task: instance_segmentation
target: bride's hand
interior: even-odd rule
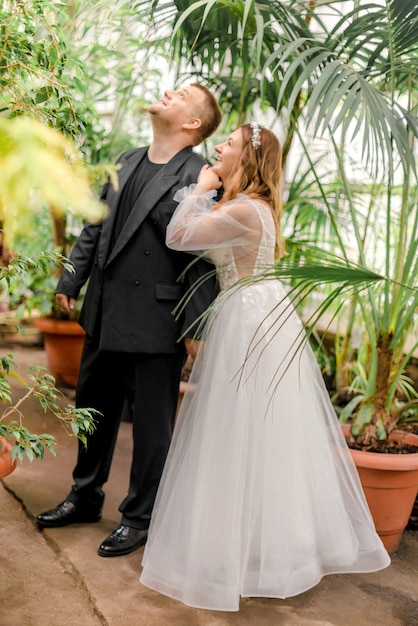
[[[204,165],[199,175],[197,183],[196,191],[202,192],[219,189],[222,185],[222,181],[214,170],[208,165]]]

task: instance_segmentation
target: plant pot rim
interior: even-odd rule
[[[42,316],[35,318],[34,323],[35,327],[42,331],[47,333],[77,335],[85,335],[85,332],[78,322],[73,320],[64,320],[46,316]]]
[[[359,467],[380,467],[385,470],[408,471],[418,470],[418,453],[387,454],[378,452],[372,452],[353,449],[350,448],[350,452],[355,463]]]
[[[386,470],[409,471],[418,469],[418,435],[399,430],[394,430],[388,437],[399,440],[402,439],[407,440],[408,444],[417,446],[417,453],[391,453],[373,452],[349,448],[352,456],[357,466],[362,467],[381,467]],[[343,424],[341,425],[344,436],[347,437],[350,433],[350,424]]]

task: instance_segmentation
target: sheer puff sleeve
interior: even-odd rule
[[[196,184],[180,190],[175,194],[174,199],[180,202],[169,223],[166,234],[166,242],[168,247],[176,250],[183,251],[211,258],[211,251],[227,248],[233,248],[235,257],[249,252],[249,248],[254,248],[260,241],[262,227],[253,201],[243,194],[214,210],[216,191],[213,190],[202,194],[195,193]]]

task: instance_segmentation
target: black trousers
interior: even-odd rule
[[[80,408],[91,407],[101,412],[95,432],[89,437],[87,449],[79,442],[77,463],[73,473],[74,484],[68,498],[72,501],[80,504],[87,510],[97,510],[101,508],[104,498],[103,486],[108,478],[125,399],[129,402],[133,420],[133,453],[128,494],[119,507],[122,517],[121,523],[144,530],[149,526],[152,509],[171,439],[177,404],[181,370],[185,355],[181,352],[174,354],[145,354],[98,351],[98,342],[94,337],[86,336],[76,394],[76,405]]]

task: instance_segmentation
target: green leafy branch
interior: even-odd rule
[[[47,372],[45,367],[31,365],[28,369],[32,372],[29,376],[29,384],[25,384],[22,378],[10,368],[15,366],[10,355],[0,357],[0,401],[12,405],[5,409],[0,417],[0,436],[6,439],[14,441],[14,446],[11,452],[13,459],[23,460],[25,456],[31,461],[35,458],[43,459],[45,448],[55,456],[55,450],[56,440],[54,436],[46,433],[39,434],[33,433],[23,424],[24,416],[21,406],[31,397],[36,399],[45,413],[50,412],[56,417],[64,428],[68,435],[75,437],[87,446],[87,435],[92,433],[96,427],[95,415],[100,412],[90,408],[76,408],[70,404],[64,407],[59,406],[59,402],[63,395],[55,386],[55,378]],[[24,383],[26,392],[21,398],[12,404],[12,389],[7,379],[9,375]]]

